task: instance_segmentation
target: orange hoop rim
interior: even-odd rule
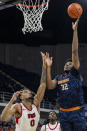
[[[44,6],[51,0],[47,0],[49,1],[39,5],[30,5],[20,4],[16,4],[16,6],[20,6],[33,8],[34,7],[39,7]]]

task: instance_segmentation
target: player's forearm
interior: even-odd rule
[[[42,72],[40,84],[44,83],[45,85],[46,83],[46,70],[43,66],[42,68]]]
[[[47,87],[48,89],[52,89],[53,87],[52,88],[52,84],[51,71],[51,67],[47,67]]]
[[[77,50],[77,54],[78,52],[78,37],[77,28],[73,33],[73,38],[72,47],[72,51],[73,51]]]
[[[46,85],[47,84],[44,83],[40,84],[40,86],[38,90],[37,97],[39,103],[42,101],[45,93]]]
[[[43,66],[42,68],[42,72],[41,79],[40,86],[37,92],[37,98],[39,101],[40,102],[41,102],[44,96],[45,91],[46,87],[46,70]]]
[[[6,106],[2,112],[1,116],[1,120],[4,121],[8,120],[9,118],[9,116],[10,112],[9,112],[12,105],[14,101],[13,100],[12,98],[10,101]]]
[[[76,69],[78,69],[80,65],[79,61],[78,50],[78,36],[77,29],[73,32],[73,36],[72,49],[72,60]]]

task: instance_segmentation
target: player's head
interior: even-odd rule
[[[69,72],[73,66],[73,64],[72,59],[68,59],[65,63],[64,67],[64,71],[67,72]]]
[[[51,111],[49,114],[49,118],[48,116],[49,122],[51,122],[49,121],[53,122],[57,120],[57,115],[55,111]]]
[[[21,94],[20,99],[23,101],[28,101],[33,102],[35,94],[35,93],[26,88],[27,89],[23,89]]]

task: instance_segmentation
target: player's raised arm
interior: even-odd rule
[[[72,49],[72,61],[74,65],[75,69],[77,69],[77,71],[80,65],[78,53],[78,34],[77,30],[79,19],[76,19],[78,20],[74,23],[72,23],[73,32],[73,36]]]
[[[15,115],[16,112],[19,112],[19,105],[18,104],[13,104],[16,100],[20,93],[20,91],[17,92],[16,93],[14,93],[13,97],[11,99],[2,112],[2,114],[1,114],[1,121],[7,121],[12,115]],[[13,105],[12,104],[13,104]]]
[[[47,71],[47,87],[48,89],[52,89],[56,88],[57,81],[56,80],[52,80],[51,75],[51,71],[52,61],[52,57],[49,57],[49,53],[46,53],[46,57]]]
[[[46,87],[46,68],[45,57],[46,57],[41,51],[42,61],[43,61],[42,72],[40,84],[39,88],[36,95],[34,99],[34,104],[36,104],[38,106],[43,99]]]

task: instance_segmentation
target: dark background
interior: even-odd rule
[[[42,45],[34,47],[33,46],[29,46],[22,44],[0,44],[0,91],[9,92],[14,92],[21,89],[23,87],[12,79],[14,79],[27,87],[35,92],[37,92],[38,86],[39,88],[41,72],[42,68],[42,61],[40,53],[40,51],[46,52],[47,50],[53,58],[52,71],[52,76],[53,80],[54,78],[57,74],[61,74],[62,71],[63,73],[64,64],[66,60],[66,59],[71,58],[72,53],[71,52],[71,44],[69,44],[65,43],[67,44],[49,45]],[[79,54],[81,66],[80,69],[81,75],[83,76],[84,82],[84,87],[85,99],[87,102],[87,44],[81,44],[80,42],[79,50]],[[52,100],[56,100],[57,91],[57,87],[55,90],[46,90],[45,97],[46,95],[46,99],[49,98]],[[9,74],[11,78],[8,77]],[[3,72],[5,73],[7,74],[3,74]]]
[[[82,5],[83,9],[83,14],[80,20],[79,25],[79,42],[83,43],[87,43],[87,35],[86,37],[87,31],[87,1],[85,0],[50,0],[49,7],[49,9],[48,10],[44,12],[42,20],[42,24],[44,29],[42,32],[32,33],[28,33],[25,35],[24,36],[21,30],[22,28],[24,23],[24,19],[21,11],[16,8],[15,6],[7,9],[1,10],[0,11],[0,42],[5,43],[21,43],[36,46],[36,45],[49,44],[67,43],[71,43],[72,41],[72,29],[71,24],[73,20],[70,18],[69,17],[67,13],[67,9],[70,3],[71,4],[73,2],[77,2]]]

